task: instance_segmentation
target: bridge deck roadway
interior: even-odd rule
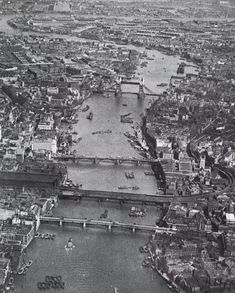
[[[136,163],[145,164],[152,164],[157,162],[157,160],[151,160],[140,158],[141,159],[133,158],[124,158],[120,157],[120,158],[107,157],[103,157],[83,156],[67,155],[63,155],[61,156],[54,156],[53,159],[58,160],[64,161],[68,160],[83,161],[89,161],[93,162],[96,161],[97,163],[100,162],[117,162],[121,164],[124,163],[133,163],[138,164]]]
[[[68,218],[48,217],[40,217],[40,222],[42,223],[69,224],[85,225],[86,227],[89,226],[99,227],[100,226],[112,228],[120,228],[132,230],[140,230],[148,232],[166,232],[164,231],[171,232],[169,231],[174,232],[170,229],[165,228],[161,228],[151,225],[130,224],[114,221],[96,220],[90,219]]]
[[[63,187],[65,188],[61,188],[62,193],[61,197],[64,199],[75,198],[81,198],[103,200],[115,200],[127,202],[134,202],[145,203],[146,205],[157,204],[165,204],[163,203],[169,204],[174,201],[185,203],[193,202],[202,197],[202,195],[193,196],[177,197],[173,195],[162,195],[146,194],[126,192],[107,191],[95,190],[91,190],[71,188]],[[73,193],[69,194],[68,195],[68,191]]]

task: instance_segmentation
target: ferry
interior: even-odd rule
[[[160,83],[156,85],[159,87],[164,87],[168,85],[167,83]]]
[[[89,120],[92,120],[93,118],[93,112],[92,111],[85,117]]]
[[[126,186],[118,186],[118,189],[128,189],[128,187]]]

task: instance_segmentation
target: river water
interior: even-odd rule
[[[27,257],[35,261],[26,275],[16,277],[16,288],[18,293],[36,293],[41,291],[37,287],[37,281],[43,281],[46,275],[61,275],[66,284],[65,293],[112,293],[114,287],[118,287],[120,293],[166,293],[170,292],[160,277],[149,269],[144,269],[141,264],[144,256],[139,253],[139,247],[147,242],[149,235],[142,233],[133,234],[129,232],[110,232],[100,229],[91,229],[85,230],[75,227],[59,227],[47,225],[42,225],[39,230],[44,233],[55,233],[57,238],[53,241],[34,239],[27,250]],[[79,120],[74,129],[83,140],[74,147],[78,154],[104,156],[141,157],[138,153],[129,143],[124,135],[126,131],[133,132],[132,126],[136,127],[136,123],[140,123],[146,108],[152,103],[152,98],[147,98],[143,101],[137,99],[136,95],[125,95],[117,100],[113,95],[109,98],[101,95],[96,95],[87,100],[86,103],[94,113],[93,121],[86,120],[87,113],[79,112]],[[96,166],[92,165],[82,165],[68,164],[69,177],[75,182],[83,184],[83,188],[103,190],[117,190],[120,185],[138,186],[141,192],[154,194],[158,193],[157,185],[153,176],[144,176],[144,171],[150,170],[150,167],[124,166],[114,166],[110,164]],[[103,211],[108,208],[108,219],[119,221],[146,224],[154,224],[158,218],[159,212],[156,207],[148,207],[146,218],[130,218],[128,214],[130,206],[121,207],[117,205],[108,203],[61,201],[55,213],[59,216],[93,218],[98,218]],[[169,82],[171,75],[175,75],[177,67],[180,61],[177,57],[164,55],[154,50],[148,50],[148,55],[155,58],[144,68],[139,68],[136,73],[144,77],[146,85],[158,94],[166,88],[157,87],[157,83]],[[134,125],[120,123],[120,114],[130,113],[135,121]],[[76,247],[71,252],[65,251],[65,243],[71,237]],[[136,177],[132,180],[125,179],[125,171],[133,171]],[[6,32],[11,31],[2,17],[0,27]],[[92,132],[109,129],[113,132],[109,134],[102,134],[92,135]],[[136,89],[132,87],[127,91],[135,91]],[[52,288],[49,292],[55,292]]]
[[[79,155],[122,157],[140,157],[138,151],[131,146],[123,133],[128,132],[133,133],[133,128],[140,124],[146,108],[154,101],[153,97],[146,96],[145,100],[139,100],[136,95],[125,94],[120,98],[115,98],[112,94],[109,99],[104,95],[93,95],[85,104],[89,106],[94,115],[92,121],[86,119],[87,113],[81,112],[79,115],[79,120],[74,129],[82,139],[81,142],[74,147]],[[138,192],[143,193],[154,194],[159,193],[155,178],[151,176],[145,176],[143,171],[150,171],[150,167],[144,166],[140,167],[128,165],[114,166],[110,164],[101,164],[98,166],[90,164],[84,165],[68,164],[69,177],[76,183],[82,184],[84,189],[110,190],[117,191],[119,186],[125,185],[130,187],[137,186],[140,188]],[[168,83],[171,76],[176,74],[177,67],[180,62],[179,58],[172,56],[167,56],[155,50],[147,50],[148,56],[155,59],[148,63],[147,67],[137,69],[136,75],[144,78],[145,85],[155,93],[160,93],[167,87],[158,87],[157,84],[162,83]],[[135,124],[125,124],[120,122],[120,115],[130,113],[133,118]],[[139,89],[132,85],[125,85],[124,91],[131,92],[137,92]],[[132,181],[125,178],[125,171],[134,171],[135,177]],[[92,135],[92,131],[111,130],[111,134],[100,134]],[[186,72],[195,72],[195,68],[191,67],[186,67]]]
[[[113,287],[118,287],[120,293],[141,293],[145,292],[152,293],[170,293],[163,280],[149,269],[145,269],[141,266],[144,256],[138,252],[140,246],[146,242],[149,237],[139,234],[135,234],[119,232],[111,233],[101,230],[90,230],[84,231],[74,227],[70,228],[67,227],[60,229],[48,226],[42,227],[41,231],[45,233],[56,233],[56,240],[49,242],[51,240],[33,240],[27,252],[27,257],[34,260],[34,264],[30,268],[27,274],[16,278],[16,284],[17,292],[22,293],[37,293],[42,291],[37,289],[37,282],[44,280],[46,275],[61,275],[65,284],[65,290],[62,292],[71,293],[114,293]],[[72,237],[75,248],[71,251],[66,251],[65,247],[68,237]],[[51,293],[58,292],[53,289],[49,289]]]

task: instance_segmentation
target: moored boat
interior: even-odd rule
[[[26,267],[30,268],[29,267],[33,264],[33,261],[31,260],[29,260],[26,265]]]
[[[82,109],[82,112],[84,112],[88,111],[90,107],[87,105]]]
[[[168,85],[167,83],[160,83],[156,85],[159,87],[164,87]]]
[[[128,189],[128,187],[126,186],[118,186],[118,189]]]
[[[87,116],[86,118],[89,120],[92,120],[93,118],[93,112],[91,111]]]
[[[24,272],[24,268],[21,268],[20,270],[19,268],[18,275],[22,275]]]

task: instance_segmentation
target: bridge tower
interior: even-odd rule
[[[119,77],[116,82],[116,84],[115,97],[119,98],[120,97],[122,96],[122,91],[121,87],[122,79],[123,78]]]
[[[144,80],[142,77],[139,83],[139,88],[138,99],[144,99],[145,98],[144,87]]]

